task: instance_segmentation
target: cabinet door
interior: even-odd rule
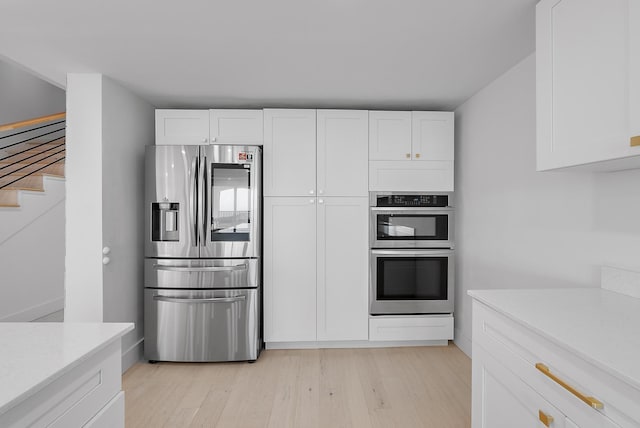
[[[405,111],[369,111],[369,160],[411,160],[411,112]]]
[[[640,133],[640,118],[628,116],[637,108],[638,51],[637,34],[638,7],[633,0],[542,0],[537,6],[537,72],[537,169],[544,170],[640,155],[640,146],[632,148],[630,138],[634,131]]]
[[[368,340],[368,199],[364,197],[356,198],[329,197],[318,198],[317,255],[317,340]]]
[[[217,109],[215,110],[210,110],[210,135],[211,143],[261,145],[263,142],[263,110]]]
[[[549,426],[555,428],[561,428],[565,426],[565,415],[560,412],[514,374],[499,363],[481,347],[474,343],[472,365],[472,428],[487,428],[540,427]]]
[[[415,111],[412,114],[412,159],[417,160],[450,161],[454,161],[454,116],[453,112],[437,112]]]
[[[316,198],[300,197],[265,197],[264,203],[264,342],[316,341]]]
[[[317,110],[317,191],[319,196],[368,196],[368,112],[364,110]]]
[[[264,109],[264,143],[263,156],[264,196],[315,196],[316,188],[316,110]]]
[[[209,110],[176,110],[160,109],[155,111],[156,121],[156,145],[195,145],[208,144],[209,140]]]

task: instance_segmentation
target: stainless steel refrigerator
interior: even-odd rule
[[[262,163],[261,148],[256,146],[205,145],[199,146],[149,146],[146,151],[145,244],[144,302],[145,308],[145,357],[151,361],[182,361],[199,362],[256,360],[261,348],[260,320],[261,284],[261,193]]]

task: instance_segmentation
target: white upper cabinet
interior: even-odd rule
[[[412,138],[411,134],[412,130],[412,116],[411,112],[405,111],[369,111],[369,160],[411,160],[412,156]]]
[[[164,109],[159,109],[155,111],[156,119],[156,145],[197,145],[209,143],[209,110],[186,110]]]
[[[454,161],[454,117],[453,112],[437,112],[415,111],[412,114],[412,159],[417,160],[446,161]]]
[[[228,144],[236,144],[259,145],[263,145],[263,110],[224,109],[214,109],[210,111],[210,132],[209,132],[211,143]]]
[[[640,166],[640,61],[640,6],[638,0],[541,0],[537,6],[537,71],[537,170],[545,170],[589,164],[588,169],[599,170],[615,170]]]
[[[310,109],[264,109],[264,150],[263,154],[264,196],[316,196],[316,110]]]
[[[368,112],[364,110],[317,110],[317,196],[368,196]]]
[[[370,111],[369,119],[369,190],[382,191],[453,191],[454,183],[454,112],[438,112],[416,111],[412,112],[384,111]]]

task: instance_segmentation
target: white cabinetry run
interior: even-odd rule
[[[388,191],[453,191],[454,169],[454,117],[452,112],[400,111],[369,111],[369,190]]]
[[[522,426],[544,426],[558,428],[631,428],[640,426],[640,370],[636,367],[640,355],[640,334],[637,329],[640,310],[640,300],[600,289],[550,289],[546,290],[492,290],[468,292],[473,298],[472,422],[472,428],[494,428]]]
[[[542,0],[537,5],[536,33],[537,133],[537,170],[546,170],[583,165],[585,169],[605,171],[640,167],[640,25],[640,3],[636,0]]]
[[[264,253],[265,289],[265,342],[272,343],[360,340],[368,340],[367,282],[368,214],[367,181],[367,111],[314,110],[265,110],[264,183],[265,249]]]

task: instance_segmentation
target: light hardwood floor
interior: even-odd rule
[[[194,364],[162,363],[155,364],[139,363],[127,371],[123,378],[126,403],[126,428],[145,427],[370,427],[401,427],[470,428],[471,398],[471,363],[469,358],[453,345],[443,347],[423,347],[356,349],[289,350],[264,350],[255,364],[239,363]]]

